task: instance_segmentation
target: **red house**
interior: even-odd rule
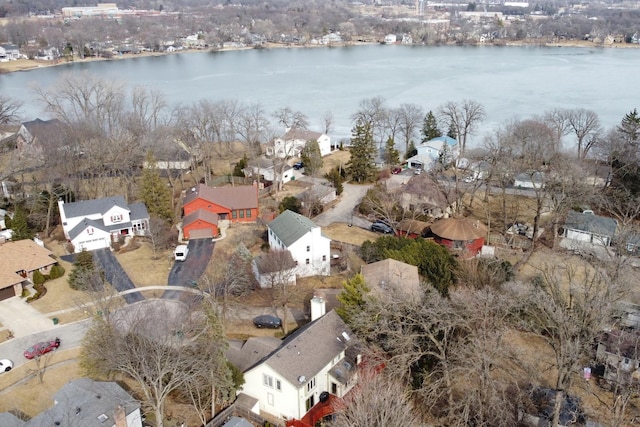
[[[448,218],[437,221],[431,227],[431,233],[437,243],[448,248],[462,257],[469,258],[476,256],[481,250],[484,244],[487,231],[485,225],[476,220],[460,217],[458,218]]]
[[[185,239],[196,238],[205,238],[217,236],[219,232],[218,225],[220,220],[227,220],[231,222],[255,222],[258,217],[258,194],[257,187],[253,185],[230,186],[220,187],[208,187],[203,184],[198,184],[187,192],[183,200],[183,209],[184,215],[182,228]]]

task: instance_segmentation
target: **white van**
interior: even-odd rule
[[[189,250],[187,245],[179,245],[175,248],[174,253],[174,259],[177,261],[185,261],[188,254]]]

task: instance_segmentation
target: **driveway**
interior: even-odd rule
[[[17,338],[30,335],[42,331],[48,330],[54,328],[52,320],[42,314],[32,306],[26,302],[23,298],[16,296],[0,301],[0,322],[7,330],[6,334],[9,330]]]
[[[193,282],[197,282],[206,270],[208,264],[211,260],[215,244],[211,238],[199,239],[190,240],[188,244],[189,252],[185,261],[176,261],[173,266],[169,274],[168,281],[168,286],[191,286]],[[180,291],[175,291],[169,290],[164,292],[161,298],[179,299],[182,294]]]
[[[136,288],[110,249],[100,249],[92,252],[94,261],[98,267],[104,271],[106,280],[119,292],[130,290]],[[130,304],[144,300],[144,298],[139,292],[122,295],[126,302]]]
[[[343,192],[338,203],[328,210],[317,216],[313,220],[318,226],[325,227],[336,222],[349,224],[368,229],[371,223],[354,214],[354,209],[360,202],[366,193],[368,189],[372,188],[373,184],[360,185],[356,184],[345,183]]]

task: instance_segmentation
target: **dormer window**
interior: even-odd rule
[[[119,222],[123,220],[123,215],[121,214],[111,215],[111,221],[114,222]]]
[[[94,228],[92,227],[88,227],[87,230],[87,234],[92,235],[94,232]]]

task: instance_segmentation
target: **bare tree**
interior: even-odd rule
[[[600,122],[597,114],[593,111],[582,108],[567,111],[567,121],[569,128],[573,133],[577,140],[577,155],[579,159],[585,159],[590,150],[597,142],[597,137],[602,132]]]
[[[273,117],[277,119],[279,124],[280,124],[286,129],[304,129],[308,128],[309,124],[307,116],[303,113],[299,111],[293,111],[290,107],[286,106],[277,110],[273,113]]]
[[[270,124],[261,105],[259,104],[252,104],[241,109],[238,116],[237,125],[236,129],[238,134],[251,150],[255,153],[261,153],[260,144],[269,140],[271,135]]]
[[[411,141],[416,134],[416,133],[420,128],[425,114],[422,108],[415,104],[401,104],[398,110],[399,123],[398,124],[398,131],[401,137],[403,138],[405,147],[405,155],[408,150]]]
[[[359,110],[351,116],[353,123],[369,124],[372,135],[376,139],[379,146],[382,146],[385,139],[384,137],[387,130],[385,128],[385,123],[388,111],[384,104],[385,104],[385,99],[379,96],[373,98],[363,99],[359,104]]]
[[[549,127],[553,130],[556,138],[556,142],[555,151],[560,151],[562,144],[562,138],[570,132],[568,120],[569,111],[562,109],[553,109],[544,113],[543,117],[540,121],[546,122]]]
[[[151,216],[149,220],[148,227],[145,234],[149,240],[153,251],[153,255],[152,259],[158,259],[157,252],[158,250],[167,249],[169,246],[171,241],[170,226],[165,219],[155,216]]]
[[[511,285],[510,291],[514,293],[515,301],[519,301],[520,323],[521,327],[537,335],[549,345],[555,356],[554,367],[556,371],[554,388],[556,392],[551,425],[558,425],[559,421],[560,411],[575,374],[581,372],[585,358],[589,358],[592,343],[611,315],[613,305],[624,295],[625,287],[620,283],[607,279],[597,270],[587,265],[577,268],[571,264],[560,266],[547,266],[540,269],[538,279],[532,284]]]
[[[327,135],[333,130],[334,122],[334,117],[331,111],[326,111],[323,116],[322,123],[322,125],[323,133]]]
[[[420,420],[413,406],[407,386],[398,378],[387,374],[384,370],[380,372],[370,369],[359,374],[358,385],[348,396],[343,405],[338,408],[336,419],[332,425],[336,427],[372,427],[405,426],[417,427],[425,425]]]
[[[9,97],[4,95],[0,95],[0,126],[5,126],[14,124],[20,122],[20,117],[22,105],[19,101],[14,100]]]
[[[272,289],[272,296],[274,307],[282,309],[282,325],[285,336],[288,332],[288,322],[289,306],[299,292],[296,286],[296,272],[297,268],[296,264],[288,250],[273,250],[257,258],[258,269],[261,273],[262,279],[262,285]]]
[[[464,100],[460,103],[448,102],[441,106],[439,111],[443,121],[454,127],[457,134],[458,139],[461,144],[461,154],[464,155],[469,137],[474,133],[478,124],[484,120],[486,114],[483,106],[475,101],[471,100]]]

